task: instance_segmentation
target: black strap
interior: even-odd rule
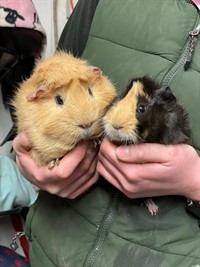
[[[61,49],[72,53],[76,56],[80,57],[82,54],[85,48],[89,33],[94,14],[99,1],[100,0],[79,0],[74,10],[64,28],[59,41],[57,49]]]

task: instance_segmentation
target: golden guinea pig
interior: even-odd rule
[[[108,108],[106,113],[102,119],[102,123],[104,130],[104,135],[114,143],[121,145],[126,145],[143,143],[179,144],[182,143],[191,144],[191,131],[188,113],[186,111],[184,107],[179,103],[169,87],[164,87],[160,85],[154,80],[147,76],[144,77],[132,79],[124,92],[115,98]],[[158,211],[158,207],[150,197],[144,201],[152,215],[156,215]]]
[[[65,154],[75,147],[77,143],[83,140],[97,140],[102,134],[102,129],[100,121],[105,109],[116,96],[116,91],[111,81],[103,75],[101,71],[98,67],[90,66],[88,62],[63,51],[58,51],[53,55],[39,62],[32,73],[31,77],[21,83],[16,93],[12,102],[15,112],[17,133],[24,131],[27,135],[32,144],[31,155],[38,166],[45,164],[49,164],[49,169],[53,168]]]

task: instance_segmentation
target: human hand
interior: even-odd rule
[[[96,172],[97,156],[98,151],[96,150],[88,149],[88,142],[82,142],[60,160],[59,166],[55,166],[52,170],[49,170],[47,165],[42,166],[38,167],[33,160],[30,153],[31,149],[31,144],[27,137],[24,133],[20,133],[13,141],[13,147],[16,153],[16,162],[23,176],[27,178],[31,183],[39,188],[62,197],[66,197],[71,199],[75,198],[84,192],[92,186],[99,178],[99,174]]]
[[[165,195],[181,195],[194,200],[200,200],[200,158],[196,152],[195,149],[188,145],[172,145],[150,144],[142,144],[118,147],[106,139],[105,138],[101,145],[99,155],[99,160],[97,167],[98,172],[108,181],[130,198],[151,197]]]

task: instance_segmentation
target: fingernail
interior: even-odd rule
[[[120,158],[124,158],[122,159],[127,158],[129,157],[129,148],[126,146],[119,146],[121,147],[117,147],[116,152],[117,157]]]

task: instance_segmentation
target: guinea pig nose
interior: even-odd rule
[[[79,124],[78,127],[83,128],[81,129],[86,129],[91,127],[93,123],[94,122],[88,122],[90,123]]]
[[[123,128],[124,127],[118,124],[113,124],[113,128],[117,130],[119,130]]]

